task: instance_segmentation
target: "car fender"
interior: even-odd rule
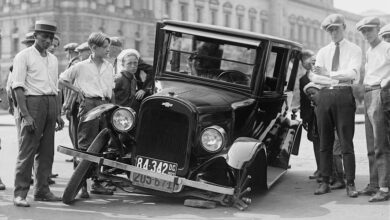
[[[227,154],[226,161],[229,166],[234,168],[237,169],[242,169],[245,164],[253,159],[262,148],[264,148],[264,152],[266,150],[263,144],[259,140],[247,137],[241,137],[236,139],[230,148]]]
[[[118,108],[119,108],[119,106],[114,104],[109,103],[107,104],[103,104],[92,109],[85,115],[82,117],[80,121],[84,122],[93,120],[99,118],[100,116],[106,112],[114,110]]]

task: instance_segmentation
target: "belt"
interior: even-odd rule
[[[26,97],[40,97],[53,96],[58,96],[54,94],[47,94],[45,95],[26,95]]]
[[[106,97],[86,97],[86,99],[99,100],[103,101],[107,101],[110,99]]]
[[[325,87],[324,89],[336,90],[351,89],[351,87],[349,86],[331,86],[329,87]]]
[[[379,85],[374,85],[370,86],[366,85],[365,88],[365,92],[369,92],[375,90],[381,89],[381,86]]]

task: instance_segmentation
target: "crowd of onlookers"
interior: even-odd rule
[[[111,102],[138,110],[142,99],[152,93],[153,74],[151,66],[143,61],[139,52],[133,49],[124,49],[122,39],[118,37],[109,37],[102,33],[94,32],[82,44],[68,43],[63,47],[67,54],[68,64],[66,71],[59,73],[56,52],[60,46],[61,40],[56,33],[57,28],[55,23],[41,20],[36,22],[34,31],[27,34],[22,43],[27,46],[14,57],[6,87],[10,106],[9,111],[15,118],[19,148],[15,172],[14,205],[28,208],[29,204],[26,198],[32,182],[34,186],[34,201],[58,201],[62,199],[51,192],[49,186],[56,174],[52,174],[55,132],[64,128],[63,115],[69,120],[69,136],[75,149],[86,151],[94,139],[105,126],[97,119],[85,122],[79,121],[90,110],[100,105]],[[390,24],[382,27],[379,18],[368,17],[361,20],[356,26],[370,46],[366,54],[364,85],[365,124],[370,175],[370,181],[366,188],[358,191],[355,186],[355,160],[353,140],[354,133],[356,104],[352,92],[351,85],[359,82],[362,53],[361,48],[344,38],[346,26],[342,14],[332,14],[325,18],[321,25],[322,29],[331,35],[332,42],[320,49],[315,56],[312,51],[302,51],[301,61],[306,73],[300,78],[301,104],[301,116],[310,141],[312,141],[317,169],[310,178],[315,179],[320,183],[314,194],[318,195],[328,193],[333,190],[346,188],[347,196],[370,195],[370,202],[384,201],[389,199],[390,167],[390,42]],[[112,194],[116,188],[93,176],[90,193],[103,194]],[[80,198],[88,198],[87,182],[81,186]],[[0,190],[6,189],[0,178]],[[77,161],[69,158],[77,167]]]
[[[139,52],[133,49],[124,49],[122,39],[118,37],[109,37],[103,33],[95,32],[90,35],[86,42],[80,44],[74,43],[69,43],[64,46],[69,63],[66,70],[59,74],[58,61],[55,55],[60,45],[61,40],[57,35],[57,26],[53,22],[41,20],[36,22],[34,31],[26,34],[26,38],[21,42],[27,46],[16,55],[11,66],[6,88],[9,101],[9,113],[15,116],[19,149],[17,158],[15,174],[14,205],[22,207],[31,206],[26,199],[30,184],[34,184],[34,201],[58,201],[62,199],[51,192],[49,186],[58,174],[52,174],[52,168],[54,152],[54,133],[64,127],[63,114],[69,121],[69,135],[75,149],[86,151],[104,125],[97,119],[81,123],[80,118],[93,108],[100,105],[111,102],[138,110],[142,99],[151,94],[151,90],[153,81],[152,66],[143,61]],[[113,194],[115,188],[94,176],[90,192],[98,194]],[[89,198],[86,182],[85,181],[81,189],[80,198]],[[0,190],[6,188],[0,179]],[[77,166],[77,160],[69,159],[71,161]]]
[[[313,144],[314,153],[317,169],[309,178],[315,179],[320,183],[314,194],[319,195],[327,193],[333,190],[346,188],[348,197],[358,197],[358,195],[370,195],[369,202],[375,202],[388,200],[390,196],[389,190],[390,184],[390,48],[390,24],[383,26],[377,17],[368,17],[364,18],[356,24],[356,28],[362,35],[369,45],[365,60],[365,74],[363,82],[364,90],[365,125],[367,150],[369,165],[369,184],[363,189],[358,191],[355,186],[355,174],[356,166],[353,143],[356,105],[351,86],[358,83],[360,79],[360,69],[362,61],[362,50],[358,46],[344,38],[346,26],[343,15],[333,14],[325,18],[320,27],[331,36],[331,42],[319,50],[316,56],[313,51],[306,50],[302,52],[301,63],[306,72],[300,79],[301,115],[304,127],[307,131],[308,138]]]

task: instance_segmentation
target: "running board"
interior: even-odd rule
[[[268,166],[267,169],[267,185],[268,189],[273,186],[278,179],[287,172],[287,170],[282,168],[270,166]]]

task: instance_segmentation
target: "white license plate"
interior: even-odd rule
[[[166,192],[172,192],[179,187],[172,182],[153,177],[146,175],[132,172],[132,181],[133,185],[139,186]],[[157,173],[161,173],[171,175],[176,175],[177,167],[177,163],[174,163],[160,160],[141,156],[136,156],[136,166],[143,169],[152,171]]]

